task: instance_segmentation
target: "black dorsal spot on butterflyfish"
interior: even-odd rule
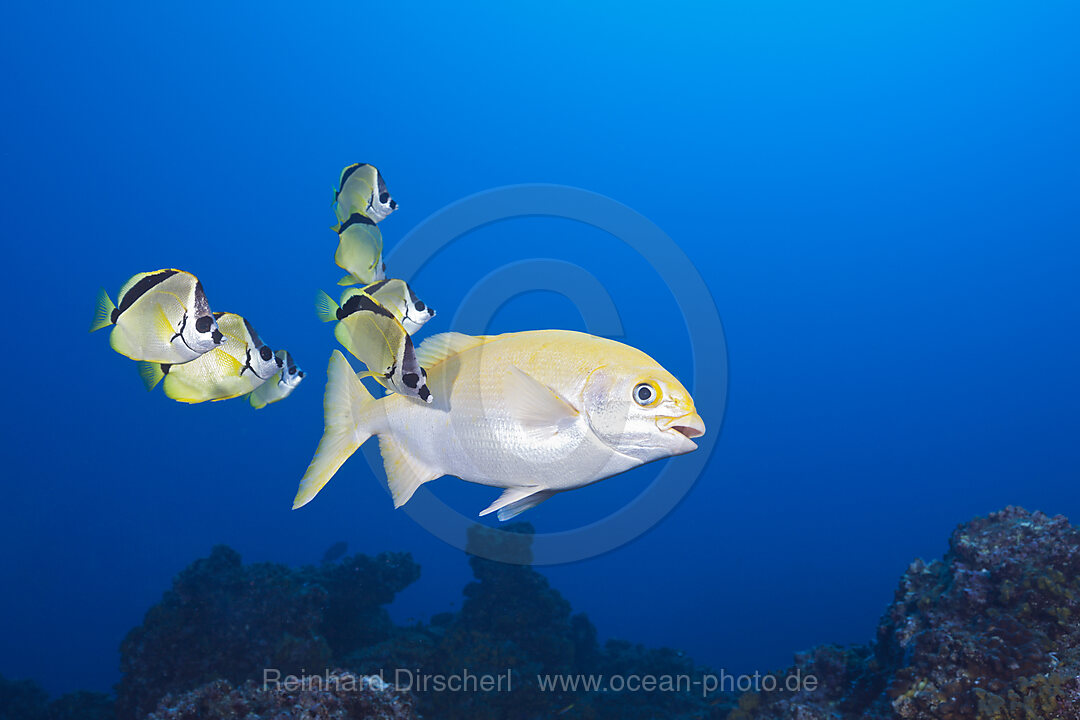
[[[337,312],[337,316],[339,320],[343,319],[356,312],[365,311],[393,319],[394,315],[376,302],[366,294],[361,293],[351,296],[341,308]]]
[[[349,227],[356,224],[371,225],[375,225],[375,223],[368,217],[360,213],[353,213],[345,222],[341,224],[338,230],[339,235],[343,234]]]
[[[338,197],[346,182],[352,174],[361,168],[366,166],[366,163],[356,163],[344,169],[339,180],[339,188],[334,198]]]
[[[138,281],[121,299],[117,309],[116,317],[118,317],[136,301],[148,291],[168,278],[180,271],[173,269],[169,269],[147,275]]]

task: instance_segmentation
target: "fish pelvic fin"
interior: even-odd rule
[[[93,332],[113,324],[112,316],[117,306],[112,302],[104,288],[100,288],[96,300],[94,316],[88,332]]]
[[[357,377],[342,353],[336,349],[331,356],[324,399],[324,415],[325,429],[314,456],[301,481],[292,508],[296,509],[310,502],[329,481],[341,466],[371,435],[361,425],[362,410],[375,400]]]
[[[496,511],[499,521],[506,521],[539,504],[556,494],[556,491],[531,487],[512,487],[505,490],[501,496],[479,514],[481,517]]]
[[[395,508],[399,508],[409,500],[421,484],[438,478],[443,474],[426,466],[397,441],[388,435],[383,435],[378,438],[390,492],[393,498]]]
[[[319,290],[316,296],[316,312],[321,322],[331,322],[337,320],[337,314],[339,306],[328,294],[321,290]]]
[[[352,273],[348,273],[340,279],[337,283],[340,286],[347,286],[360,284],[361,285],[366,285],[363,281]]]
[[[137,365],[139,373],[147,390],[150,391],[165,377],[165,372],[160,363],[156,363],[143,361],[138,361]]]

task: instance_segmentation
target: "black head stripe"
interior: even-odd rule
[[[357,224],[366,225],[376,225],[371,219],[360,213],[353,213],[346,221],[339,226],[338,233],[340,235],[353,225]]]
[[[243,319],[244,324],[247,331],[253,343],[257,348],[263,346],[264,344],[259,337],[257,333],[251,325],[247,319]]]
[[[136,301],[154,287],[178,272],[176,269],[167,269],[147,275],[141,279],[121,298],[120,303],[117,308],[118,312],[117,317],[132,305]]]
[[[197,281],[195,287],[195,316],[203,316],[208,315],[210,311],[209,306],[201,281]]]
[[[384,179],[380,171],[376,170],[376,179],[377,189],[381,199],[383,194],[388,194],[387,187]]]

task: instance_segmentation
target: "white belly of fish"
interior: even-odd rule
[[[383,417],[371,421],[376,434],[388,434],[412,456],[433,471],[475,483],[502,488],[533,487],[559,491],[581,487],[639,465],[640,461],[617,452],[603,443],[591,430],[584,414],[557,426],[536,426],[522,421],[520,408],[514,408],[505,400],[521,401],[513,391],[511,369],[485,367],[483,372],[467,373],[465,367],[459,370],[451,388],[446,381],[447,373],[433,373],[428,379],[435,401],[430,405],[394,393],[372,404],[373,413]]]

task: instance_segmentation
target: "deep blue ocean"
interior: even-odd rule
[[[186,565],[224,542],[252,561],[313,564],[338,540],[355,552],[409,551],[423,573],[389,608],[399,623],[455,609],[470,573],[464,553],[438,539],[393,504],[358,454],[308,507],[289,507],[322,430],[322,390],[334,333],[314,315],[315,291],[335,291],[332,191],[344,165],[367,161],[380,167],[401,209],[381,223],[392,277],[394,247],[426,219],[465,197],[509,185],[544,183],[580,188],[628,206],[666,233],[695,267],[723,321],[723,338],[690,338],[677,292],[642,255],[603,231],[562,217],[524,217],[480,226],[425,260],[410,282],[439,314],[417,338],[447,330],[588,329],[585,310],[552,289],[531,290],[493,308],[486,329],[454,327],[454,313],[480,279],[510,264],[540,258],[573,263],[591,274],[613,299],[626,342],[652,355],[698,395],[712,454],[689,494],[652,529],[609,553],[540,569],[604,637],[670,646],[714,667],[740,673],[775,669],[812,644],[867,642],[911,559],[940,557],[956,524],[1013,504],[1080,519],[1080,132],[1080,11],[1074,3],[765,1],[711,3],[279,3],[20,3],[6,8],[1,28],[6,293],[3,506],[0,512],[0,675],[37,680],[51,692],[106,690],[119,679],[119,643]],[[271,346],[288,348],[309,377],[288,400],[256,412],[242,400],[185,407],[144,389],[132,362],[109,350],[107,332],[86,333],[99,286],[114,294],[136,272],[170,266],[198,274],[214,308],[246,315]],[[658,475],[677,479],[689,456],[652,465],[555,498],[520,517],[542,533],[572,530],[603,519],[645,491]],[[495,491],[445,477],[429,486],[438,498],[470,517],[493,500]]]

